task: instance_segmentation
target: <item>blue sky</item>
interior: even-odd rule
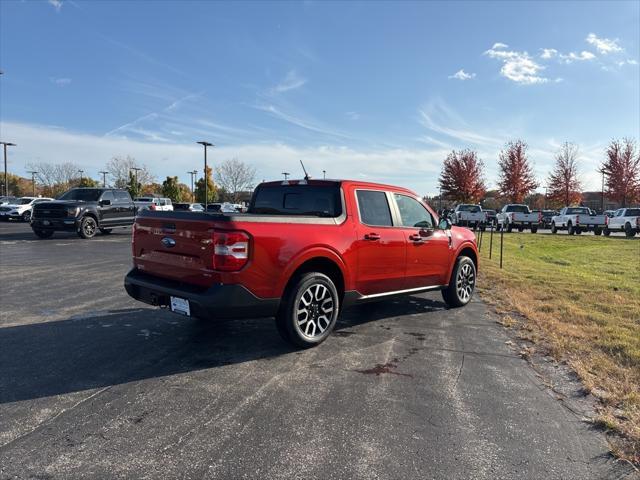
[[[640,136],[640,82],[639,78],[640,2],[348,2],[225,3],[178,1],[0,1],[0,117],[0,138],[19,144],[10,151],[10,171],[23,174],[28,162],[72,160],[94,176],[113,155],[132,155],[158,176],[177,175],[186,183],[189,169],[202,170],[202,151],[194,142],[205,139],[218,145],[210,155],[213,163],[234,157],[256,166],[260,180],[279,178],[282,171],[299,172],[298,159],[303,159],[311,175],[362,179],[400,184],[423,194],[435,192],[442,160],[451,149],[477,149],[487,168],[487,184],[495,186],[497,155],[506,141],[519,137],[527,141],[541,185],[552,165],[554,152],[566,140],[580,145],[582,177],[586,187],[598,189],[596,169],[610,138]]]

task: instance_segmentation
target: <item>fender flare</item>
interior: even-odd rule
[[[285,288],[294,273],[301,265],[310,260],[321,258],[331,261],[338,267],[342,274],[345,288],[347,291],[351,283],[350,271],[342,258],[336,251],[326,247],[316,246],[311,246],[301,252],[289,262],[279,279],[276,288],[277,295],[282,296]]]

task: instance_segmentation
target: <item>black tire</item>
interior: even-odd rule
[[[597,227],[595,227],[593,231],[594,235],[599,236],[602,234],[602,229]]]
[[[573,226],[570,222],[569,224],[568,222],[567,229],[569,235],[574,235],[575,231]]]
[[[81,219],[80,225],[77,232],[80,237],[84,239],[89,239],[94,237],[98,229],[97,222],[92,216],[86,216]]]
[[[106,228],[100,228],[100,232],[104,235],[107,235],[111,233],[112,231],[112,229]]]
[[[558,229],[557,228],[554,222],[553,224],[552,222],[551,227],[551,233],[553,234],[557,234]]]
[[[635,232],[633,228],[631,227],[630,223],[626,223],[624,228],[625,234],[626,237],[631,238],[635,236]]]
[[[308,272],[293,280],[284,297],[276,317],[276,325],[279,333],[285,341],[296,347],[305,348],[313,347],[323,342],[330,334],[335,326],[339,312],[339,296],[333,281],[327,276],[318,272]],[[301,320],[303,313],[305,317]],[[316,330],[321,331],[316,334]]]
[[[538,228],[537,226],[536,226],[532,226],[531,229],[531,233],[535,234],[536,232],[537,234]]]
[[[459,256],[452,272],[449,284],[446,288],[442,290],[442,296],[446,304],[452,308],[456,308],[464,306],[471,300],[475,288],[476,278],[476,268],[471,258],[464,256]]]
[[[510,224],[508,224],[506,228],[506,232],[509,233],[511,233],[513,229],[513,226]]]
[[[43,239],[51,238],[54,232],[53,230],[33,229],[32,229],[35,235],[40,238]]]
[[[582,229],[578,226],[576,226],[575,229],[575,233],[576,235],[580,235],[582,233]]]
[[[21,217],[21,220],[26,223],[29,223],[31,218],[31,211],[27,211],[23,213]]]
[[[519,233],[523,232],[524,228],[523,226],[519,226],[517,229]]]
[[[606,226],[603,230],[603,232],[604,236],[609,237],[611,232]]]

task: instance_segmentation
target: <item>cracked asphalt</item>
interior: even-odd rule
[[[298,352],[281,343],[271,319],[216,322],[195,321],[134,302],[126,295],[121,282],[130,265],[130,231],[117,230],[111,235],[83,241],[72,234],[57,234],[50,240],[36,240],[26,224],[2,223],[0,227],[0,478],[107,478],[442,479],[574,479],[635,478],[629,469],[609,456],[605,437],[557,399],[532,368],[509,347],[507,335],[486,306],[476,298],[465,309],[447,310],[436,293],[362,306],[345,311],[333,336],[318,348]]]

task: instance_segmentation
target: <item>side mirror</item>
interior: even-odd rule
[[[422,237],[428,237],[432,236],[434,232],[433,228],[422,228],[421,230],[420,228],[419,235]]]
[[[442,218],[444,219],[441,219],[438,225],[438,228],[442,230],[450,230],[452,225],[450,220],[446,218]]]
[[[100,200],[99,205],[102,206],[107,206],[111,205],[111,200],[106,199],[104,200]]]

